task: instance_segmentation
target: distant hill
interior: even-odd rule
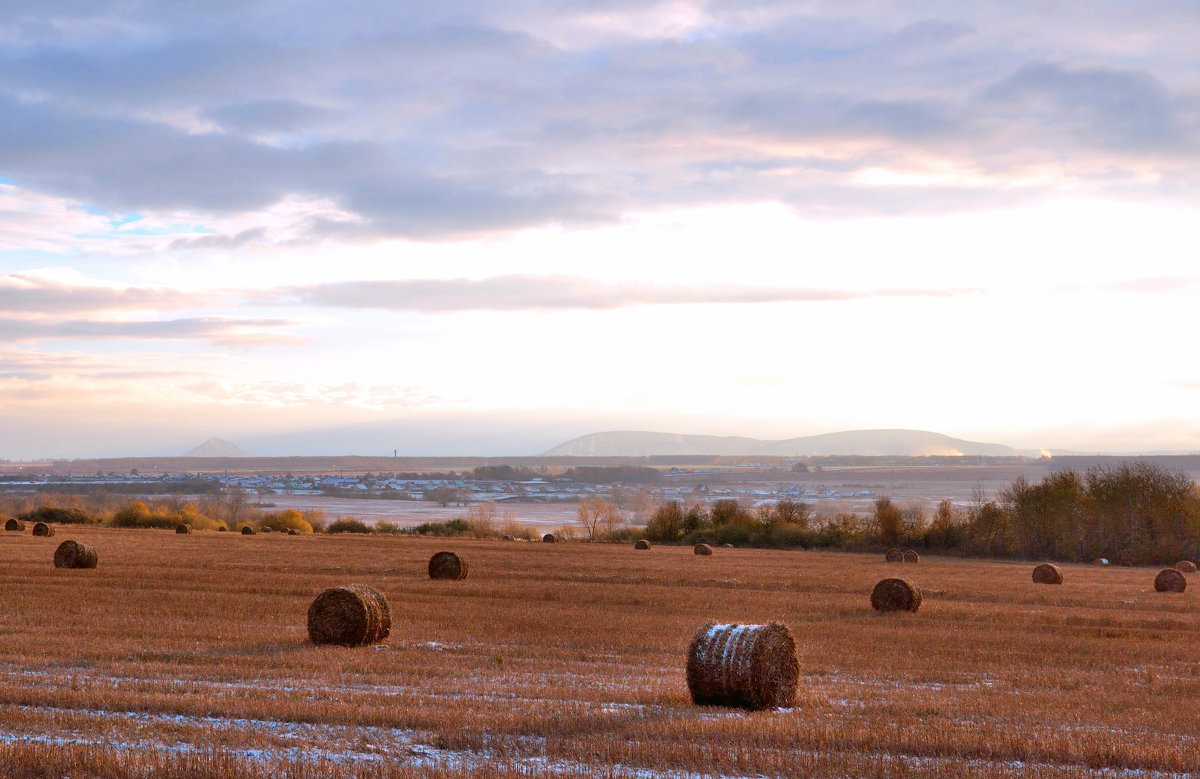
[[[1036,452],[1019,450],[1004,445],[967,441],[928,431],[887,429],[883,430],[854,430],[781,440],[764,440],[741,437],[726,437],[631,431],[614,431],[589,434],[561,444],[545,452],[542,456],[626,456],[693,455],[748,456],[758,455],[795,456],[857,455],[864,456],[920,456],[943,455],[996,456],[1036,455]]]
[[[233,443],[219,438],[213,437],[196,447],[183,454],[184,457],[253,457],[254,455]]]

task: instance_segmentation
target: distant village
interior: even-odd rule
[[[735,473],[730,468],[671,468],[663,470],[641,469],[641,478],[608,479],[603,468],[586,469],[589,479],[570,475],[522,474],[517,478],[487,478],[473,472],[422,474],[303,475],[283,474],[155,473],[98,473],[83,475],[52,473],[9,473],[0,477],[0,493],[64,492],[106,492],[137,495],[214,494],[238,491],[267,500],[272,495],[297,495],[435,502],[448,506],[490,502],[542,503],[578,501],[587,497],[640,496],[654,501],[740,499],[752,502],[861,498],[875,495],[871,489],[802,484],[803,473],[795,473],[796,481],[776,481],[754,485],[729,483],[720,475]]]

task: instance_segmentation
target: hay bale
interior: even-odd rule
[[[773,622],[766,625],[706,624],[695,633],[689,647],[686,677],[693,704],[738,707],[750,710],[790,707],[795,699],[799,674],[799,666],[792,632],[783,623]]]
[[[292,536],[297,536],[301,534],[299,530],[295,528],[291,528],[287,530],[287,535]]]
[[[228,532],[228,528],[224,525],[221,525],[217,527],[218,532]]]
[[[453,552],[441,551],[432,556],[428,565],[428,574],[431,579],[460,580],[467,578],[468,572],[468,563]]]
[[[905,579],[897,578],[885,578],[876,584],[870,597],[872,608],[881,613],[896,611],[904,611],[917,612],[922,602],[922,594],[920,588]]]
[[[1176,563],[1174,567],[1176,570],[1182,573],[1193,573],[1197,572],[1197,567],[1195,563],[1189,560],[1183,560]]]
[[[1063,575],[1061,570],[1058,566],[1048,563],[1044,563],[1037,566],[1033,569],[1032,576],[1033,582],[1041,584],[1060,585],[1063,583]]]
[[[897,548],[890,548],[885,554],[885,562],[892,563],[898,563],[903,561],[903,552]]]
[[[908,549],[902,552],[902,561],[905,563],[919,563],[920,557],[916,550]]]
[[[1100,557],[1093,559],[1092,564],[1099,566],[1105,566],[1109,565],[1108,559]]]
[[[54,527],[44,522],[37,522],[32,529],[32,535],[42,537],[50,537],[54,536],[56,531]]]
[[[546,533],[542,538],[543,543],[554,543],[558,540],[555,535],[551,533]]]
[[[66,540],[57,547],[53,557],[55,568],[89,569],[97,567],[98,557],[95,548],[72,540]]]
[[[240,531],[242,535],[253,535],[256,533],[255,529],[249,526],[244,526]]]
[[[5,530],[10,531],[23,532],[25,529],[25,523],[22,521],[15,518],[10,518],[5,523]]]
[[[724,543],[726,544],[722,544],[722,548],[731,548],[729,549],[735,548],[735,545],[731,543]]]
[[[1187,581],[1183,574],[1172,568],[1161,569],[1154,579],[1154,589],[1158,592],[1182,592],[1186,589]]]
[[[703,543],[699,543],[694,546],[694,554],[698,556],[711,556],[713,552],[712,548],[707,544]]]
[[[269,526],[263,526],[260,532],[265,533],[269,533],[273,532],[272,528]]]
[[[502,538],[503,541],[514,541],[515,537],[511,535],[507,534],[505,534]]]
[[[187,534],[191,532],[191,528],[186,524],[180,524],[176,526],[175,531],[176,534]]]
[[[648,550],[652,547],[649,541],[645,539],[639,539],[634,545],[635,550]]]
[[[344,646],[361,646],[379,643],[389,636],[391,624],[390,607],[385,596],[377,590],[367,585],[354,584],[326,589],[315,598],[307,611],[307,627],[310,640],[315,644],[332,644]]]

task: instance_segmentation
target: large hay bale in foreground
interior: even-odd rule
[[[1172,568],[1167,568],[1160,571],[1156,576],[1154,580],[1154,589],[1158,592],[1184,592],[1186,588],[1187,582],[1183,574]]]
[[[1063,575],[1061,570],[1058,566],[1048,563],[1044,563],[1037,566],[1033,569],[1032,576],[1033,582],[1041,584],[1060,585],[1063,583]]]
[[[431,579],[460,580],[467,578],[468,572],[468,563],[453,552],[441,551],[432,556],[428,565],[428,574]]]
[[[244,526],[240,531],[242,535],[254,535],[256,532],[254,528],[249,526]]]
[[[872,591],[870,599],[872,607],[879,612],[904,611],[917,612],[922,602],[922,596],[920,588],[905,579],[897,578],[885,578],[877,583]]]
[[[793,636],[785,624],[773,622],[766,625],[706,624],[695,633],[689,647],[686,675],[688,687],[694,704],[738,707],[753,710],[788,707],[794,703],[799,675],[799,668]]]
[[[307,611],[307,627],[310,640],[315,644],[330,644],[346,646],[361,646],[379,643],[389,636],[391,624],[390,606],[382,593],[368,585],[354,584],[325,589],[314,600]]]
[[[898,563],[903,561],[903,551],[897,548],[891,548],[885,554],[885,562],[894,563]]]
[[[44,522],[37,522],[32,529],[32,535],[42,537],[50,537],[54,536],[56,531],[54,527]]]
[[[905,563],[919,563],[920,557],[916,550],[908,549],[902,552],[902,561]]]
[[[556,536],[552,533],[547,533],[542,537],[542,541],[546,543],[555,543],[557,540]]]
[[[176,534],[187,534],[191,532],[191,528],[186,524],[178,524],[175,529]]]
[[[97,567],[98,559],[96,551],[93,547],[71,540],[65,540],[57,547],[53,558],[55,567],[59,568],[80,569],[91,569]]]
[[[1193,562],[1189,560],[1182,560],[1175,564],[1174,568],[1182,573],[1193,573],[1197,572],[1197,565]]]
[[[707,544],[703,543],[699,543],[694,546],[694,554],[700,556],[711,556],[713,552],[712,548]]]
[[[635,550],[648,550],[652,547],[649,541],[645,539],[639,539],[634,545]]]
[[[10,518],[5,523],[5,531],[14,531],[23,532],[25,529],[25,523],[22,521],[15,518]]]

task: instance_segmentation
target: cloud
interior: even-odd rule
[[[82,283],[31,273],[18,273],[0,277],[0,311],[11,313],[73,313],[103,311],[158,310],[176,309],[195,305],[203,301],[200,295],[167,288],[117,286]]]
[[[290,320],[272,319],[205,317],[168,320],[122,321],[96,320],[55,320],[0,317],[0,341],[15,342],[32,342],[49,340],[88,341],[100,340],[163,341],[199,340],[227,346],[254,346],[272,344],[293,344],[303,342],[298,337],[278,331],[296,324]]]
[[[1196,80],[1178,10],[1153,3],[1137,13],[1107,6],[1067,25],[1063,11],[1034,5],[1000,11],[985,5],[905,6],[878,3],[696,2],[545,4],[526,2],[407,4],[354,3],[353,10],[264,0],[199,4],[57,3],[5,11],[0,18],[0,169],[22,186],[112,211],[192,213],[202,222],[240,216],[239,226],[190,248],[225,249],[260,239],[253,220],[288,198],[329,204],[348,219],[312,219],[292,239],[407,237],[442,238],[550,224],[587,225],[612,221],[631,211],[738,202],[779,201],[813,214],[930,213],[1013,204],[1063,189],[1200,199]],[[885,182],[931,167],[964,172],[957,181],[929,179],[901,190]],[[1038,186],[1011,186],[1033,162],[1049,171]]]
[[[475,280],[469,279],[335,282],[287,289],[284,294],[314,305],[354,308],[376,308],[403,311],[438,312],[485,309],[502,311],[587,309],[604,310],[643,305],[673,305],[840,301],[876,297],[946,297],[965,294],[978,294],[978,290],[901,289],[857,291],[826,289],[694,286],[673,286],[627,283],[606,283],[580,277],[509,275]]]

